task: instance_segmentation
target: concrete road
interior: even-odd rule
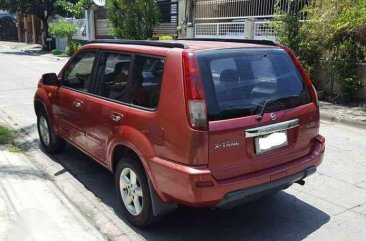
[[[295,241],[300,240],[326,240],[355,241],[366,240],[366,131],[328,122],[322,121],[321,133],[328,139],[325,159],[317,174],[309,178],[305,186],[294,185],[288,189],[270,197],[263,198],[238,208],[227,210],[196,209],[181,207],[178,211],[167,216],[155,227],[145,230],[137,229],[125,224],[118,214],[120,210],[115,200],[114,193],[113,175],[76,149],[69,145],[64,153],[50,157],[44,155],[40,158],[35,158],[34,162],[42,159],[38,166],[45,171],[49,170],[48,166],[57,166],[62,169],[53,176],[55,182],[80,208],[94,223],[97,228],[103,232],[116,235],[109,236],[109,240],[117,240],[121,233],[128,234],[131,239],[148,240],[256,240],[260,241],[267,240]],[[0,112],[7,117],[13,126],[17,126],[28,134],[27,145],[32,146],[31,151],[38,153],[35,117],[32,107],[32,99],[36,84],[42,73],[59,71],[64,63],[51,58],[31,56],[0,46]],[[84,193],[88,201],[81,201],[77,198],[73,198],[72,192]],[[78,190],[71,191],[70,185],[78,186]],[[87,207],[90,201],[92,207]]]

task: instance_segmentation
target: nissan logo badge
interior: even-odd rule
[[[276,116],[274,113],[271,113],[270,116],[271,120],[274,121],[275,121],[277,117]]]

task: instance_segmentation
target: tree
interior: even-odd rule
[[[44,37],[48,37],[48,21],[49,17],[55,15],[53,14],[58,14],[63,15],[67,14],[67,8],[71,8],[78,0],[25,0],[27,1],[21,0],[0,0],[0,9],[8,11],[11,13],[18,13],[31,15],[35,15],[43,22],[45,33],[46,33]]]
[[[129,39],[147,39],[153,37],[153,31],[154,27],[159,21],[159,8],[157,4],[156,0],[109,0],[106,4],[107,14],[112,34],[116,37],[120,38]]]
[[[314,82],[315,79],[315,73],[320,64],[320,60],[324,52],[324,43],[321,44],[322,36],[317,33],[310,32],[304,25],[308,26],[310,25],[318,27],[317,22],[305,23],[303,20],[307,14],[308,8],[306,7],[310,2],[307,0],[291,0],[288,5],[289,8],[285,10],[278,8],[276,11],[278,16],[274,24],[277,38],[279,42],[293,50],[303,64],[308,73]]]
[[[49,27],[49,31],[51,36],[56,37],[66,38],[69,43],[73,35],[77,32],[78,28],[74,25],[64,20],[61,20],[57,23],[51,23]]]
[[[362,85],[363,80],[361,76],[357,74],[359,65],[365,60],[366,44],[366,1],[362,0],[322,0],[317,2],[308,10],[310,22],[304,25],[304,32],[315,35],[322,36],[318,44],[323,44],[330,55],[326,58],[325,63],[333,74],[331,81],[331,87],[334,81],[338,82],[341,88],[341,93],[337,98],[341,101],[347,101],[353,97],[357,91]]]
[[[73,16],[77,18],[80,18],[84,16],[84,12],[86,8],[87,9],[95,5],[93,1],[94,0],[79,0],[74,4],[65,4],[65,5],[64,9]]]

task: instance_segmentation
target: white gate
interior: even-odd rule
[[[77,28],[77,32],[73,35],[73,39],[84,40],[89,40],[89,33],[87,21],[86,19],[66,19],[66,21],[76,26]]]
[[[289,12],[292,0],[228,0],[196,0],[196,8],[195,12],[196,20],[221,20],[225,19],[226,20],[242,18],[273,18],[276,14],[276,8],[277,8],[285,12]],[[306,1],[298,3],[303,7],[307,5]]]
[[[267,40],[276,41],[275,31],[273,26],[273,22],[271,21],[256,21],[254,24],[254,39],[257,40]]]
[[[231,22],[229,23],[197,23],[195,26],[195,37],[198,38],[208,38],[229,39],[244,39],[245,22]]]

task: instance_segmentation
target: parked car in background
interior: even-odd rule
[[[309,78],[293,53],[287,48],[269,41],[197,40],[156,41],[129,41],[107,40],[89,44],[81,48],[68,62],[58,75],[52,73],[43,75],[34,98],[34,105],[38,120],[38,128],[42,147],[49,153],[61,151],[67,142],[75,146],[115,174],[116,192],[125,217],[133,224],[139,226],[149,226],[159,217],[181,205],[196,207],[213,207],[226,208],[236,206],[265,193],[272,193],[289,187],[294,183],[304,184],[304,179],[315,172],[322,161],[325,148],[325,139],[319,133],[319,111],[316,93]]]

